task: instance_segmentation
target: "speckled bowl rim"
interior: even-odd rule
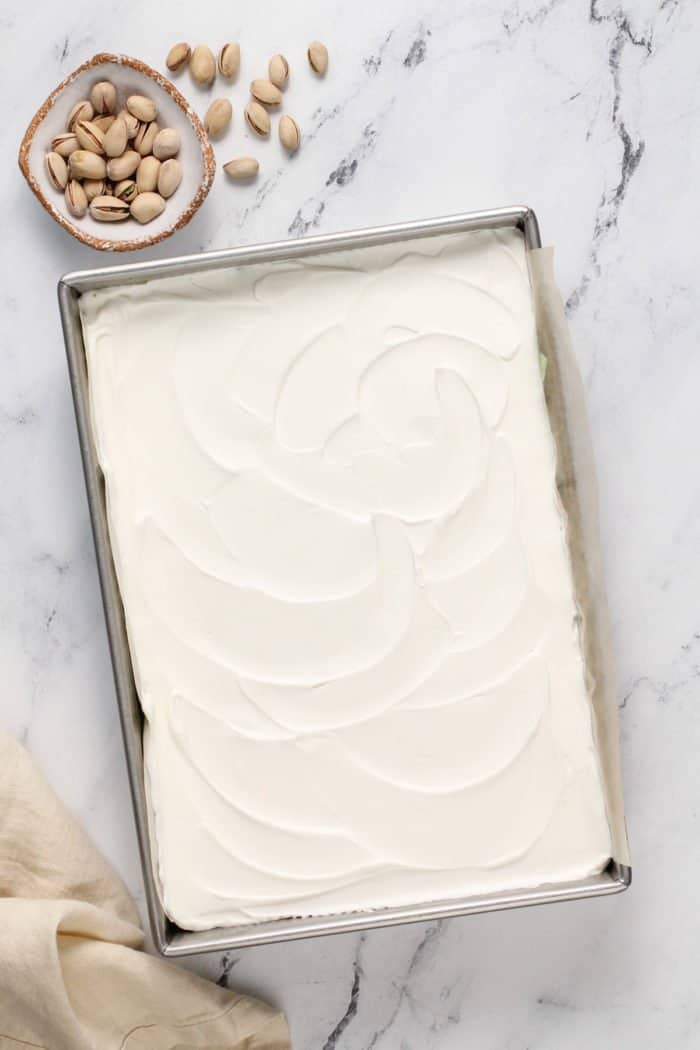
[[[100,251],[125,252],[155,245],[185,226],[190,221],[209,193],[215,175],[215,160],[213,150],[203,125],[184,97],[168,79],[140,60],[123,55],[107,53],[98,53],[77,68],[53,90],[31,120],[20,145],[18,160],[19,166],[30,188],[47,212],[69,233],[82,243]],[[66,87],[70,85],[83,71],[108,63],[125,65],[150,78],[166,91],[187,117],[199,140],[201,147],[204,173],[196,194],[187,207],[173,224],[159,233],[131,240],[116,240],[96,237],[82,230],[71,222],[46,198],[29,166],[29,153],[36,131]]]

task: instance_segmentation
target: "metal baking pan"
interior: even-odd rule
[[[542,247],[535,213],[527,207],[513,207],[402,224],[214,252],[70,273],[59,282],[58,294],[103,599],[144,880],[147,905],[154,942],[164,956],[179,956],[335,933],[617,893],[629,886],[632,872],[628,865],[613,859],[601,874],[575,882],[544,885],[520,891],[511,891],[326,917],[290,918],[243,926],[192,932],[181,929],[166,918],[155,882],[144,780],[142,741],[143,716],[135,686],[122,606],[110,548],[106,511],[104,484],[97,461],[89,419],[86,359],[78,304],[81,295],[107,286],[134,284],[163,277],[200,272],[272,260],[291,259],[315,253],[375,245],[403,239],[482,229],[520,228],[528,250]]]

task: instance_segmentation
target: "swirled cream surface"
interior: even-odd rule
[[[540,380],[531,290],[521,234],[480,232],[439,237],[106,290],[82,298],[94,435],[106,485],[110,532],[140,699],[146,716],[145,761],[161,893],[168,916],[187,929],[386,907],[578,878],[604,868],[611,846],[578,631],[563,513],[555,487],[555,451]]]

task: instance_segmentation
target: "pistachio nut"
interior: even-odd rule
[[[191,48],[186,42],[180,42],[171,47],[166,58],[166,66],[170,72],[179,72],[189,62],[191,54]]]
[[[71,178],[78,179],[103,179],[107,173],[107,166],[104,157],[87,150],[79,149],[70,154],[68,161]]]
[[[180,134],[176,129],[170,128],[162,128],[157,134],[153,142],[152,151],[154,156],[163,161],[175,156],[179,152],[180,146]]]
[[[65,159],[61,155],[54,151],[47,153],[45,160],[46,171],[50,182],[54,189],[61,192],[65,189],[68,179],[68,170]]]
[[[130,205],[131,215],[140,223],[144,224],[149,222],[161,214],[165,207],[165,201],[158,193],[152,192],[147,192],[143,193],[139,193]]]
[[[132,176],[137,169],[142,159],[140,154],[134,150],[128,150],[119,157],[109,159],[106,166],[106,173],[113,182],[119,182]]]
[[[54,137],[51,143],[51,150],[65,158],[69,157],[72,152],[79,148],[77,137],[71,132],[67,132],[58,135]]]
[[[155,191],[158,183],[158,176],[161,163],[155,156],[147,156],[142,159],[136,173],[136,180],[137,188],[139,193]]]
[[[96,113],[101,114],[114,114],[116,111],[116,103],[117,99],[115,87],[110,81],[101,81],[94,85],[90,93],[90,101]]]
[[[138,191],[136,182],[132,179],[124,179],[115,184],[113,192],[114,196],[129,203],[134,199]]]
[[[284,148],[290,152],[294,152],[298,149],[301,139],[301,134],[299,126],[295,120],[290,116],[286,114],[280,118],[279,127],[279,139]]]
[[[114,122],[116,118],[114,115],[101,115],[94,117],[93,122],[103,133],[107,132]]]
[[[156,121],[151,121],[153,122],[140,124],[139,129],[133,141],[133,147],[141,156],[145,156],[152,152],[153,145],[156,137],[160,129]]]
[[[287,84],[289,77],[289,65],[287,60],[282,54],[277,54],[270,59],[268,69],[270,82],[279,89],[283,89]]]
[[[103,141],[103,148],[104,152],[108,157],[112,158],[121,156],[126,149],[128,139],[128,135],[126,125],[121,118],[117,118],[105,134]]]
[[[73,106],[69,113],[66,126],[67,131],[72,132],[77,121],[82,120],[91,120],[95,112],[91,102],[82,99]]]
[[[128,218],[130,213],[130,205],[126,202],[119,199],[112,195],[95,197],[89,204],[90,215],[97,220],[107,222],[122,221]]]
[[[126,109],[142,123],[149,123],[155,121],[157,113],[157,109],[155,104],[150,98],[140,95],[132,95],[127,98]]]
[[[259,78],[252,81],[250,87],[251,94],[254,99],[268,106],[276,106],[282,103],[282,95],[280,91],[270,80],[263,78]]]
[[[235,158],[223,165],[224,172],[234,179],[241,179],[250,178],[258,174],[259,168],[259,163],[255,158],[244,156]]]
[[[232,105],[228,99],[220,98],[213,101],[209,107],[204,118],[204,122],[205,128],[209,136],[213,137],[222,134],[227,128],[230,123],[232,116]]]
[[[127,136],[130,141],[136,136],[140,126],[140,123],[138,119],[126,109],[122,109],[118,115],[119,119],[123,120],[127,130]]]
[[[158,176],[157,190],[161,197],[168,199],[173,195],[179,186],[182,178],[182,167],[179,161],[174,158],[169,158],[161,164]]]
[[[108,195],[108,185],[105,179],[85,179],[82,184],[88,203],[96,197],[101,196]]]
[[[237,43],[227,43],[221,49],[218,60],[218,68],[221,75],[227,79],[231,79],[237,75],[240,67],[240,45]]]
[[[248,125],[254,133],[262,137],[266,137],[270,132],[270,118],[268,113],[260,103],[253,100],[247,106],[245,110],[245,119]]]
[[[80,120],[75,125],[74,131],[81,149],[90,151],[97,154],[104,154],[104,143],[105,135],[94,122]]]
[[[309,64],[314,72],[320,76],[324,75],[328,66],[328,51],[324,44],[318,41],[313,41],[309,46],[307,52],[307,56]]]
[[[213,54],[209,48],[205,45],[199,44],[193,50],[190,60],[190,70],[192,77],[197,84],[202,85],[208,85],[212,83],[214,79],[216,71],[216,62]]]
[[[67,209],[71,215],[76,218],[80,218],[84,217],[87,211],[88,203],[87,197],[83,186],[79,181],[72,179],[67,184],[65,190],[65,201]]]

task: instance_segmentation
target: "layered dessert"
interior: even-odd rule
[[[144,723],[145,771],[160,893],[167,915],[182,928],[193,930],[293,916],[326,916],[575,880],[603,870],[611,849],[564,517],[555,485],[555,450],[543,390],[525,246],[519,231],[453,234],[166,279],[93,293],[81,299],[94,438],[105,481],[111,541]]]

